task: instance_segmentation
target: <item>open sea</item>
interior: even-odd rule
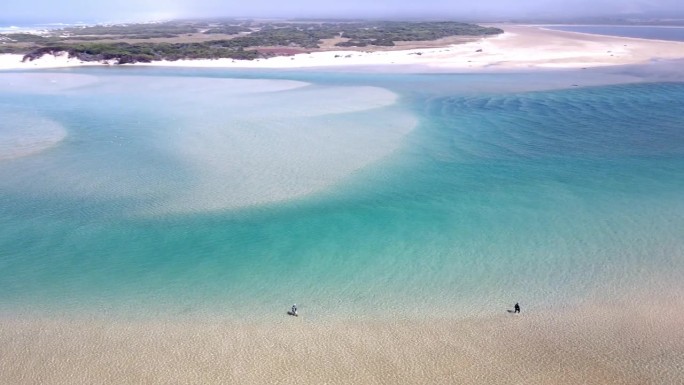
[[[525,310],[569,306],[586,300],[620,298],[641,291],[663,290],[682,283],[684,262],[684,82],[647,82],[581,87],[582,75],[573,74],[580,87],[557,86],[564,73],[432,74],[242,71],[138,68],[91,68],[87,69],[0,73],[0,314],[99,315],[130,317],[245,316],[262,319],[280,318],[293,302],[311,319],[348,317],[461,316],[497,313],[519,301]]]
[[[638,25],[551,25],[544,27],[549,29],[572,32],[576,32],[601,35],[617,36],[635,38],[661,40],[680,41],[684,41],[684,26],[660,26]]]

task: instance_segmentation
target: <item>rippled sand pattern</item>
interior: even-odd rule
[[[267,323],[237,323],[225,321],[142,322],[80,321],[1,319],[0,324],[0,382],[56,384],[105,383],[167,384],[171,383],[324,384],[418,384],[677,384],[684,376],[684,330],[679,323],[683,316],[681,298],[675,303],[637,308],[618,306],[589,306],[563,313],[503,315],[485,319],[455,320],[347,321],[309,322],[305,316]]]

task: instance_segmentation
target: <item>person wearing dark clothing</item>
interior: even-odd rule
[[[514,306],[514,313],[520,313],[520,308],[519,303],[516,303]]]

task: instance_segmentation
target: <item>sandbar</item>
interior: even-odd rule
[[[445,71],[496,70],[567,68],[582,68],[646,63],[656,60],[668,60],[684,58],[684,42],[639,39],[550,30],[538,26],[518,25],[495,25],[505,30],[503,34],[458,44],[453,44],[438,48],[363,51],[357,50],[339,50],[308,53],[254,60],[210,59],[167,61],[133,64],[137,66],[163,66],[180,67],[280,69],[385,66],[398,67],[418,67],[422,70]],[[66,54],[54,56],[48,55],[30,62],[22,62],[22,55],[5,54],[0,56],[0,69],[36,69],[98,65],[112,65],[111,63],[83,62],[74,58],[68,58]]]

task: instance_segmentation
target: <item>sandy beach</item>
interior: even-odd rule
[[[552,68],[578,68],[647,63],[653,60],[675,59],[684,57],[684,42],[650,40],[596,35],[550,30],[535,26],[509,25],[496,25],[506,31],[502,35],[465,43],[433,48],[387,51],[329,51],[244,61],[228,59],[164,61],[134,64],[142,66],[198,67],[211,68],[255,68],[276,69],[384,66],[407,67],[417,66],[424,70],[446,71],[531,69]],[[48,55],[31,62],[22,62],[22,55],[5,54],[0,56],[0,69],[36,69],[70,67],[88,65],[104,65],[96,62],[83,62],[63,55],[55,56]]]
[[[306,384],[504,384],[677,384],[684,374],[684,333],[680,323],[683,316],[681,297],[668,300],[639,307],[623,303],[602,304],[542,313],[502,314],[483,319],[307,322],[306,314],[298,318],[288,317],[273,323],[196,320],[161,322],[0,318],[0,383],[82,384],[136,383],[141,384],[197,383]]]

